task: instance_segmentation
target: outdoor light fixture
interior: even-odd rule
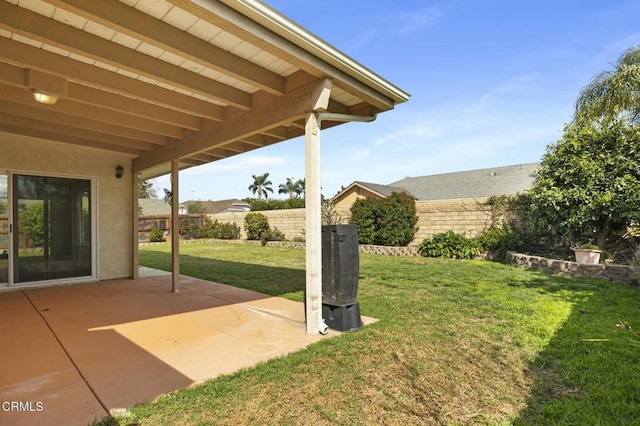
[[[124,168],[120,165],[118,165],[115,169],[116,174],[116,178],[120,179],[123,175],[124,171]]]
[[[58,99],[58,95],[37,89],[33,89],[32,92],[34,98],[37,102],[50,105],[54,105],[57,101]]]

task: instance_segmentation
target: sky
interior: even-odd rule
[[[410,100],[381,115],[372,123],[346,123],[321,133],[321,183],[323,195],[330,197],[354,181],[389,184],[407,177],[538,162],[549,145],[561,138],[565,124],[571,120],[576,99],[581,89],[598,73],[610,69],[624,51],[640,43],[640,1],[633,0],[324,0],[317,2],[294,0],[264,0],[267,4],[411,95]],[[275,192],[269,198],[285,198],[286,194],[278,194],[278,186],[289,178],[304,178],[304,141],[302,137],[180,172],[180,200],[216,200],[251,197],[252,176],[268,173]],[[159,196],[170,186],[168,175],[153,180]]]

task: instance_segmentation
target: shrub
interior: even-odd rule
[[[504,257],[507,251],[520,251],[523,245],[523,237],[509,225],[500,226],[493,226],[483,233],[478,239],[479,243],[485,251],[496,253],[499,257]]]
[[[263,232],[260,238],[261,243],[264,247],[268,241],[283,241],[286,239],[284,234],[276,228],[269,228]]]
[[[261,240],[264,232],[269,231],[269,225],[267,216],[260,213],[256,213],[250,212],[245,217],[245,224],[244,226],[248,241],[249,240]]]
[[[164,235],[163,231],[156,227],[155,227],[150,230],[150,231],[148,235],[149,240],[152,242],[161,242],[165,241]]]
[[[481,247],[480,242],[476,239],[470,239],[450,231],[443,233],[434,235],[432,238],[423,240],[419,248],[419,253],[425,257],[435,257],[465,259],[471,259],[479,254]]]
[[[240,228],[236,225],[232,223],[214,221],[213,223],[207,216],[203,216],[201,226],[192,219],[182,219],[180,222],[180,227],[179,231],[181,236],[185,239],[205,239],[209,238],[214,239],[238,239],[240,236]]]
[[[233,223],[225,222],[219,222],[216,220],[213,224],[214,230],[214,234],[213,238],[220,239],[240,239],[240,228]]]
[[[244,199],[250,206],[250,211],[278,210],[282,209],[286,209],[305,208],[305,200],[300,198],[284,199],[283,200],[277,199],[267,199],[248,198]]]
[[[356,201],[351,208],[351,223],[357,227],[359,244],[373,244],[391,246],[406,246],[412,241],[417,231],[417,222],[418,218],[416,214],[415,201],[411,196],[403,192],[394,192],[386,199],[368,198]]]

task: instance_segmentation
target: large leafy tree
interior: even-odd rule
[[[640,129],[629,125],[625,116],[609,120],[591,121],[577,121],[567,126],[563,136],[555,145],[549,146],[541,162],[536,182],[530,191],[531,201],[530,213],[534,224],[541,230],[563,235],[574,241],[590,239],[602,248],[606,248],[613,234],[640,220]]]
[[[158,196],[155,188],[154,187],[154,182],[150,180],[144,180],[138,179],[138,198],[149,199],[156,199]]]
[[[623,113],[627,113],[631,123],[635,125],[640,125],[640,44],[624,52],[614,65],[614,69],[605,71],[595,76],[589,84],[583,88],[577,100],[575,117],[577,121],[589,121],[606,117],[615,117]]]
[[[253,194],[257,194],[260,200],[264,195],[264,198],[268,198],[268,194],[269,192],[273,193],[273,189],[271,188],[272,182],[268,178],[270,173],[264,173],[266,174],[255,176],[257,175],[252,175],[254,182],[248,188]]]
[[[279,185],[279,194],[288,194],[290,200],[295,197],[299,197],[304,191],[304,180],[296,180],[295,182],[293,178],[287,178],[286,182]]]

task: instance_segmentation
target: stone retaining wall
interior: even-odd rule
[[[365,245],[359,245],[359,253],[367,253],[394,256],[413,256],[418,255],[418,247],[397,247],[387,246]],[[200,239],[195,239],[193,240],[181,240],[181,243],[189,244],[202,243],[227,244],[261,245],[261,241],[243,239],[235,240]],[[271,246],[301,249],[305,249],[305,242],[275,241],[269,241],[266,245]],[[141,242],[140,245],[151,245],[168,244],[165,242],[159,242],[155,243],[147,242]]]
[[[632,266],[609,264],[582,264],[577,262],[549,259],[543,257],[527,255],[514,252],[507,252],[505,261],[523,267],[555,273],[559,273],[579,277],[597,278],[606,280],[638,285],[640,278],[640,269]]]

